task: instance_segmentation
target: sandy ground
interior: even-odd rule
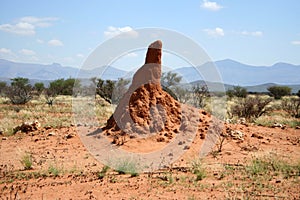
[[[9,137],[0,136],[0,199],[125,199],[300,199],[300,173],[288,178],[276,174],[265,180],[249,178],[241,168],[245,167],[253,158],[273,155],[289,163],[297,164],[300,160],[300,130],[289,128],[269,128],[251,125],[231,124],[226,126],[228,130],[237,130],[244,133],[243,140],[229,137],[225,140],[221,152],[217,152],[218,142],[213,152],[203,158],[202,162],[206,172],[206,178],[196,181],[196,176],[187,167],[193,157],[198,155],[197,152],[202,144],[201,135],[197,134],[185,154],[178,159],[172,166],[149,173],[142,173],[133,177],[129,174],[119,174],[111,169],[101,178],[98,173],[103,169],[103,165],[95,159],[83,144],[76,127],[53,129],[42,129],[29,133],[18,133]],[[32,156],[33,168],[26,171],[20,161],[26,153]],[[131,142],[132,148],[135,152],[144,146],[136,142]],[[131,146],[127,144],[120,148],[130,150]],[[93,128],[86,127],[88,131],[92,132]],[[163,143],[159,143],[157,148],[161,148]]]

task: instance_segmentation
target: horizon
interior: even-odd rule
[[[245,64],[255,66],[271,66],[279,62],[300,65],[300,28],[299,15],[300,1],[290,0],[282,2],[264,1],[255,0],[250,3],[236,2],[225,0],[195,0],[188,3],[182,2],[159,1],[143,2],[128,2],[124,3],[103,1],[83,3],[81,1],[63,2],[56,0],[47,3],[30,0],[25,2],[12,0],[5,0],[0,3],[1,7],[0,30],[0,58],[17,62],[36,63],[40,64],[59,63],[64,66],[80,67],[93,50],[107,40],[119,34],[145,27],[157,27],[175,31],[188,37],[203,48],[210,58],[215,62],[220,60],[229,59]],[[137,56],[135,52],[129,52],[123,62],[124,66],[134,66],[143,63],[144,56]],[[171,61],[164,63],[168,66],[180,66],[183,61]],[[173,12],[165,12],[169,9]]]
[[[260,66],[245,63],[235,60],[228,58],[225,59],[212,61],[208,61],[214,63],[219,62],[230,61],[253,67],[273,67],[274,65],[281,64],[286,64],[300,67],[300,64],[294,64],[280,61],[275,63],[271,65],[267,65],[263,66],[264,65],[258,65]],[[57,64],[61,66],[62,67],[69,67],[77,69],[81,69],[82,66],[77,67],[75,66],[67,65],[67,66],[60,63],[55,62],[49,63],[30,62],[21,62],[12,60],[8,60],[3,58],[0,58],[0,60],[8,61],[9,62],[25,64],[42,65],[48,66]],[[136,70],[144,64],[143,62],[143,64],[130,67],[128,67],[125,70],[123,66],[118,64],[117,66],[113,65],[103,65],[106,66],[112,67],[114,68],[128,72],[135,70]],[[162,67],[164,67],[170,69],[170,70],[183,68],[194,67],[191,65],[182,65],[172,66],[170,67],[163,64],[162,63]],[[89,69],[85,69],[87,70],[91,70],[96,69],[104,66],[99,66]]]

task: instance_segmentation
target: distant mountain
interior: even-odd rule
[[[286,63],[277,63],[271,66],[256,66],[246,65],[229,59],[215,62],[216,65],[222,76],[224,83],[235,85],[255,85],[267,83],[288,84],[300,84],[300,65],[294,65]]]
[[[57,63],[50,64],[48,65],[38,64],[22,63],[18,63],[2,59],[0,59],[0,76],[2,80],[11,78],[22,77],[30,79],[45,80],[54,80],[64,78],[83,78],[100,77],[103,79],[117,80],[120,77],[122,77],[128,72],[121,70],[108,66],[108,67],[103,66],[90,70],[81,70],[77,68],[69,67],[64,67]]]
[[[223,81],[223,83],[231,85],[250,86],[264,84],[269,83],[273,83],[285,85],[289,85],[300,84],[300,65],[294,65],[286,63],[277,63],[271,66],[253,66],[244,64],[228,59],[226,60],[217,61],[214,63],[216,68],[219,72],[220,76]],[[199,72],[193,67],[185,67],[172,70],[181,75],[186,82],[193,82],[199,80],[200,74],[202,72],[213,66],[212,63],[206,63],[198,68]],[[205,81],[211,81],[210,79]]]
[[[212,63],[207,63],[199,67],[200,73],[193,67],[185,67],[172,70],[182,76],[185,83],[196,83],[200,80],[203,80],[200,72],[208,73],[212,66],[215,66],[222,80],[222,84],[214,83],[210,86],[217,88],[225,86],[226,89],[230,88],[234,85],[239,85],[245,87],[250,91],[265,92],[267,88],[273,84],[283,85],[287,85],[291,87],[293,91],[298,91],[300,88],[300,65],[294,65],[286,63],[278,63],[271,66],[253,66],[240,63],[233,60],[227,59],[228,60],[223,60]],[[22,77],[30,79],[33,82],[41,81],[46,82],[53,80],[72,77],[73,78],[87,79],[92,77],[96,77],[104,79],[116,80],[122,77],[130,77],[132,73],[109,66],[107,67],[103,66],[90,70],[81,70],[77,68],[60,66],[62,65],[55,63],[47,65],[38,64],[22,63],[11,62],[11,61],[0,59],[0,80],[5,80],[6,81],[12,78],[18,77]],[[211,83],[215,80],[204,80],[206,81]],[[213,71],[213,76],[216,71]]]

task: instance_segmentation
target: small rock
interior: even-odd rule
[[[295,129],[300,129],[300,126],[296,126]]]
[[[24,132],[26,133],[35,131],[39,129],[41,125],[40,124],[36,119],[35,121],[31,122],[25,122],[21,124],[21,125],[14,128],[14,132],[18,132],[19,131]]]
[[[69,133],[64,136],[67,140],[68,139],[73,138],[75,136],[73,134]]]
[[[278,123],[274,123],[272,126],[272,128],[279,128],[284,129],[286,126],[282,124]]]
[[[184,148],[184,150],[186,150],[190,149],[190,147],[186,145]]]
[[[173,155],[173,153],[169,153],[168,156],[172,157]]]
[[[276,180],[275,183],[281,183],[281,180]]]
[[[264,137],[256,133],[254,133],[250,136],[253,137],[260,139],[264,139],[262,138]]]
[[[57,134],[54,132],[50,132],[49,131],[48,136],[55,136]]]
[[[8,140],[8,138],[6,137],[2,137],[2,140]]]
[[[244,133],[242,131],[236,130],[231,130],[229,134],[234,140],[244,140]]]

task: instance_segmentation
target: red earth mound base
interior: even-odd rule
[[[173,99],[167,92],[163,91],[160,85],[154,84],[145,84],[132,93],[129,101],[129,105],[125,112],[129,112],[130,119],[123,119],[125,115],[124,113],[122,120],[127,120],[124,129],[121,129],[115,121],[113,116],[109,119],[106,127],[107,135],[113,136],[114,140],[114,143],[121,145],[122,144],[129,139],[140,137],[144,138],[147,137],[154,137],[159,142],[168,141],[174,137],[174,134],[178,133],[180,127],[182,115],[181,114],[181,108],[180,103]]]

